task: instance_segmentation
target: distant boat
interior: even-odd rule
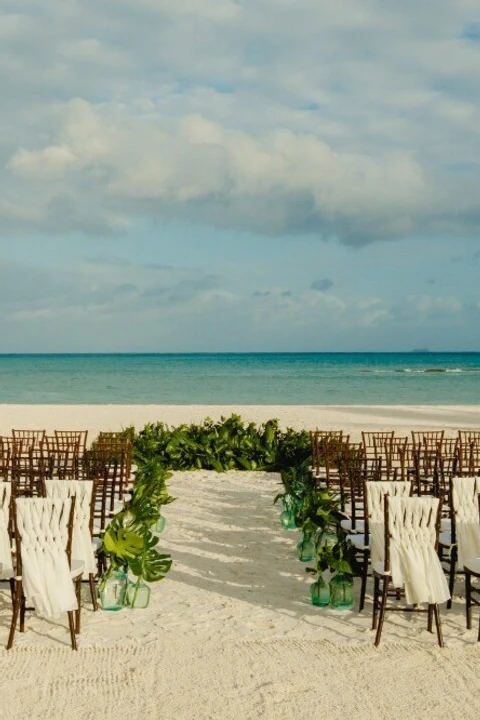
[[[414,353],[428,353],[431,351],[427,348],[415,348],[411,351]]]

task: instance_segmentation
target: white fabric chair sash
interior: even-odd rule
[[[13,565],[10,536],[9,531],[10,504],[11,496],[11,483],[2,481],[0,484],[0,578],[8,578],[13,576]]]
[[[78,609],[74,585],[71,575],[66,550],[66,541],[68,533],[68,517],[70,510],[71,500],[36,498],[16,498],[17,525],[21,538],[22,579],[26,600],[35,607],[37,614],[50,618],[58,618],[61,613]]]
[[[411,490],[411,481],[368,481],[366,484],[366,494],[368,517],[368,527],[371,538],[370,543],[371,560],[372,564],[378,562],[383,562],[384,558],[385,541],[384,520],[384,497],[387,495],[391,497],[396,496],[409,497]]]
[[[439,505],[439,499],[428,497],[388,497],[388,527],[390,539],[390,564],[394,588],[405,586],[407,604],[434,603],[446,602],[450,597],[448,586],[435,546],[436,540],[436,523]]]
[[[480,556],[480,524],[478,498],[480,491],[480,477],[457,477],[452,479],[452,503],[455,516],[455,524],[459,566],[463,567],[465,560]]]
[[[93,548],[90,530],[90,524],[93,484],[92,480],[54,480],[45,480],[46,494],[49,498],[66,498],[75,496],[74,523],[72,541],[72,558],[84,562],[84,570],[86,574],[97,574],[97,565]]]

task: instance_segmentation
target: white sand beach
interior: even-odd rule
[[[8,587],[0,592],[0,718],[22,720],[28,718],[172,718],[199,720],[309,719],[313,717],[375,719],[397,715],[405,720],[471,718],[478,716],[480,643],[476,643],[479,613],[474,613],[474,630],[466,631],[461,581],[457,585],[452,611],[441,610],[446,648],[438,648],[435,637],[425,630],[425,616],[388,614],[379,649],[373,647],[370,597],[363,613],[315,608],[308,601],[309,578],[294,553],[299,532],[282,530],[273,499],[280,486],[279,476],[263,473],[217,473],[200,471],[175,473],[168,486],[177,500],[165,509],[167,528],[161,538],[162,547],[173,555],[174,565],[166,580],[152,586],[152,600],[148,610],[123,610],[117,613],[90,612],[86,587],[78,653],[71,652],[65,620],[53,625],[28,613],[25,634],[17,633],[13,650],[4,650],[11,614]],[[277,416],[283,424],[298,427],[341,428],[357,435],[361,429],[394,428],[401,432],[420,427],[455,429],[480,427],[479,407],[284,407],[54,406],[1,406],[1,433],[13,427],[89,428],[93,437],[97,431],[134,424],[138,429],[147,421],[163,420],[171,425],[236,413],[259,422]]]
[[[145,424],[162,421],[173,427],[182,423],[202,422],[205,417],[216,419],[236,413],[246,420],[260,423],[272,418],[278,418],[283,428],[288,426],[300,429],[342,429],[358,440],[362,430],[394,429],[400,434],[407,434],[411,429],[442,428],[455,435],[457,429],[480,428],[480,405],[437,406],[413,405],[311,405],[307,406],[287,405],[272,406],[260,405],[114,405],[0,405],[0,434],[9,434],[12,428],[44,428],[50,431],[57,429],[88,429],[90,440],[101,430],[118,430],[133,425],[139,431]]]

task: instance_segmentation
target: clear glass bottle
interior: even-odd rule
[[[344,610],[353,608],[354,602],[354,586],[352,576],[345,573],[339,573],[334,576],[330,582],[330,596],[331,606],[334,608]]]
[[[129,581],[127,591],[127,602],[130,607],[139,609],[148,607],[150,598],[151,590],[149,586],[142,580],[138,580],[135,582]]]
[[[325,607],[329,606],[330,602],[330,590],[329,585],[320,574],[317,579],[310,587],[310,592],[311,600],[312,604],[316,606]]]
[[[295,515],[293,511],[289,509],[287,510],[283,510],[280,517],[281,523],[283,528],[288,529],[296,529]]]
[[[166,518],[162,515],[160,514],[157,521],[154,526],[153,525],[152,531],[159,534],[163,532],[165,528],[166,524]]]
[[[121,609],[125,606],[126,602],[127,583],[128,581],[126,573],[122,570],[117,570],[102,577],[99,583],[99,593],[100,605],[103,610],[113,611],[117,611]]]
[[[316,548],[315,543],[314,536],[312,532],[304,532],[302,538],[297,545],[297,554],[300,561],[304,562],[308,562],[314,559],[316,555]]]

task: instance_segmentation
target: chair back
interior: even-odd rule
[[[52,459],[48,454],[46,444],[40,448],[30,447],[26,450],[22,447],[14,443],[11,467],[12,492],[15,497],[22,496],[31,497],[41,495],[43,490],[43,481],[52,474]]]
[[[65,499],[75,497],[75,505],[73,522],[72,545],[72,557],[83,562],[85,566],[85,572],[89,574],[96,574],[97,566],[92,545],[95,489],[95,480],[66,480],[52,479],[45,481],[45,491],[46,497],[51,499],[56,498]]]
[[[407,604],[419,604],[425,602],[432,604],[442,603],[450,598],[448,587],[437,552],[440,524],[441,504],[438,498],[430,497],[391,497],[386,495],[384,499],[385,507],[385,566],[391,573],[393,585],[397,588],[405,586]]]
[[[409,481],[365,481],[365,503],[366,507],[365,522],[365,532],[366,538],[365,543],[367,543],[368,534],[370,535],[371,561],[375,562],[384,560],[384,539],[385,535],[384,520],[384,499],[387,494],[390,497],[410,497],[412,489],[412,483]]]
[[[325,465],[325,461],[323,449],[324,442],[330,440],[335,440],[342,441],[343,431],[323,430],[316,429],[315,431],[310,431],[311,448],[312,458],[312,468],[314,471],[316,477],[326,481]]]
[[[0,481],[0,578],[10,577],[13,573],[13,561],[12,557],[10,536],[11,520],[11,483],[7,481]]]
[[[54,466],[54,475],[60,478],[79,478],[81,462],[86,449],[87,431],[79,431],[55,430],[53,436],[50,441],[51,450],[55,459]]]
[[[29,449],[42,449],[46,435],[46,430],[34,430],[12,429],[12,435],[14,444],[21,447],[23,452],[27,453]]]
[[[480,531],[478,497],[480,490],[480,476],[451,478],[451,489],[450,493],[451,503],[452,531],[452,543],[456,543],[459,564],[462,568],[465,560],[480,555]]]
[[[0,479],[7,480],[11,479],[11,467],[12,457],[13,439],[10,437],[0,436]]]
[[[374,431],[368,432],[362,431],[362,443],[364,451],[365,469],[367,474],[376,474],[380,477],[385,476],[388,471],[388,459],[392,453],[392,443],[394,436],[394,431]]]
[[[17,575],[22,577],[23,589],[27,602],[34,605],[37,613],[47,617],[57,617],[63,612],[77,609],[78,605],[73,581],[70,574],[70,564],[75,497],[64,499],[31,498],[22,497],[14,499],[13,510],[17,556]]]

